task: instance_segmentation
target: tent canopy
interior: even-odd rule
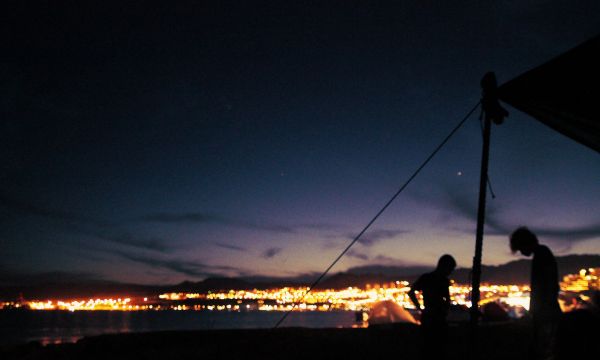
[[[559,56],[509,81],[498,88],[498,98],[503,101],[537,119],[548,126],[580,143],[600,152],[600,35]]]
[[[369,325],[398,323],[417,323],[413,316],[406,310],[395,302],[390,300],[385,300],[373,304],[369,313]]]

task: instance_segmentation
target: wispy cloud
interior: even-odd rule
[[[104,226],[108,223],[86,217],[82,215],[71,212],[47,208],[35,205],[0,192],[0,206],[12,211],[28,216],[35,216],[57,221],[68,223],[79,223],[90,224],[98,226]]]
[[[408,267],[410,266],[414,266],[414,264],[407,262],[403,260],[385,255],[379,255],[375,256],[372,260],[376,263],[381,265],[400,266],[404,266]]]
[[[140,220],[147,222],[169,224],[209,224],[209,223],[255,230],[268,231],[282,233],[294,233],[295,229],[291,226],[285,225],[239,220],[212,213],[194,212],[187,213],[156,213],[143,216]]]
[[[6,268],[0,267],[0,284],[5,285],[21,285],[25,284],[30,285],[36,285],[53,283],[56,284],[82,282],[88,282],[104,280],[104,279],[96,274],[93,274],[85,272],[66,272],[58,271],[35,273],[23,273],[14,271]]]
[[[0,206],[11,211],[26,216],[33,216],[49,220],[58,225],[65,231],[84,235],[127,246],[130,246],[142,249],[162,252],[166,252],[170,250],[165,240],[155,237],[149,237],[139,234],[133,234],[119,226],[105,221],[99,220],[83,215],[57,209],[52,209],[32,204],[15,198],[2,193],[0,193]]]
[[[458,189],[452,189],[446,188],[446,192],[439,197],[439,204],[441,209],[445,209],[451,213],[469,221],[471,223],[476,223],[477,219],[477,197],[474,195]],[[500,219],[500,210],[497,204],[488,202],[486,209],[486,228],[500,234],[505,234],[510,232],[510,227]]]
[[[358,241],[361,245],[368,247],[372,246],[379,242],[394,238],[400,235],[408,233],[410,231],[397,229],[395,230],[388,230],[382,229],[380,230],[376,230],[370,231],[364,234]],[[352,240],[356,237],[356,234],[347,234],[346,237],[347,239]]]
[[[199,262],[169,258],[171,259],[165,259],[139,254],[121,251],[109,251],[112,253],[125,259],[152,267],[166,269],[178,273],[193,277],[199,278],[228,275],[233,275],[237,276],[241,274],[240,269],[235,267],[219,265],[209,265]]]
[[[600,238],[600,223],[595,223],[590,225],[561,227],[552,227],[528,226],[538,237],[547,239],[551,241],[564,244],[568,246],[573,243]],[[446,189],[445,194],[437,199],[439,207],[452,214],[457,215],[473,224],[477,222],[477,210],[476,197],[459,190],[453,189]],[[485,222],[486,226],[486,234],[491,235],[508,235],[518,227],[527,224],[519,223],[505,219],[503,215],[507,212],[502,210],[498,204],[493,202],[487,206]],[[454,228],[457,230],[471,233],[474,228]],[[520,219],[525,223],[527,220]]]
[[[168,252],[172,250],[172,248],[166,245],[166,241],[163,239],[152,237],[148,237],[137,235],[133,235],[127,232],[117,232],[113,231],[103,231],[91,232],[90,235],[97,237],[101,239],[123,245],[149,250],[161,252]]]
[[[329,231],[333,231],[338,230],[343,227],[342,226],[337,224],[327,223],[306,223],[302,224],[298,224],[300,225],[293,226],[293,228],[298,229],[308,229],[312,230]]]
[[[207,213],[194,212],[192,213],[155,213],[146,215],[141,218],[142,221],[150,222],[163,223],[214,223],[212,222],[221,223],[226,223],[230,221],[225,218],[218,215]]]
[[[261,256],[264,258],[269,259],[270,259],[281,253],[283,249],[278,247],[271,247],[264,251]]]
[[[226,249],[238,251],[247,251],[247,249],[246,248],[230,244],[224,243],[215,242],[213,244],[219,247]]]
[[[556,241],[576,242],[600,238],[600,223],[587,226],[556,228],[531,228],[538,236],[550,239]]]
[[[350,249],[345,255],[348,257],[359,259],[365,261],[369,260],[369,256],[366,254],[361,252],[354,249]]]

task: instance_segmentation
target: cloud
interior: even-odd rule
[[[447,230],[454,231],[465,234],[473,234],[477,220],[478,204],[478,193],[469,189],[460,188],[446,184],[440,184],[439,190],[435,191],[411,193],[411,197],[417,202],[428,205],[430,207],[439,210],[440,212],[435,220],[435,226],[441,226],[446,225]],[[503,210],[498,201],[488,201],[486,205],[486,211],[485,218],[486,222],[485,235],[505,235],[509,234],[511,230],[511,226],[502,219]]]
[[[293,228],[300,229],[307,229],[325,231],[331,231],[338,230],[342,227],[340,225],[329,223],[304,223],[293,227]]]
[[[398,229],[392,230],[383,229],[379,230],[367,231],[357,242],[365,247],[371,247],[379,242],[394,238],[400,235],[409,233],[411,231]],[[327,250],[332,249],[344,248],[353,240],[354,240],[357,234],[349,233],[342,234],[336,233],[338,234],[324,234],[320,237],[326,241],[322,241],[322,248]],[[353,256],[347,253],[346,256]],[[362,254],[360,258],[365,257]]]
[[[459,216],[473,223],[477,222],[478,203],[476,194],[469,193],[459,190],[446,188],[445,193],[440,198],[441,204],[441,208]],[[486,228],[500,234],[505,234],[510,232],[510,226],[499,219],[500,211],[496,202],[488,202],[486,206],[486,212],[485,217]]]
[[[281,253],[283,249],[278,247],[271,247],[273,248],[269,248],[263,252],[261,256],[264,258],[269,259],[270,259]]]
[[[345,255],[348,257],[356,258],[361,260],[365,261],[369,260],[369,256],[366,254],[365,254],[353,249],[350,249]]]
[[[209,223],[237,227],[254,230],[259,230],[283,233],[295,233],[295,228],[285,225],[263,223],[238,220],[211,213],[192,212],[190,213],[156,213],[143,216],[140,220],[147,222],[169,224],[182,224],[186,223],[199,224],[207,224]]]
[[[414,264],[406,262],[406,261],[392,257],[385,255],[381,255],[381,254],[374,257],[372,260],[378,264],[392,265],[397,266],[404,266],[408,267],[410,266],[414,266]]]
[[[394,238],[399,235],[409,233],[405,230],[401,230],[397,229],[398,230],[375,230],[367,232],[358,240],[359,243],[367,247],[371,247],[377,243],[382,241]],[[348,234],[346,237],[347,239],[352,240],[356,237],[356,234]]]
[[[174,249],[166,245],[168,241],[162,238],[156,237],[149,237],[142,234],[135,234],[128,231],[117,226],[106,225],[104,226],[91,226],[84,224],[71,224],[68,228],[69,231],[113,243],[145,250],[148,250],[165,253],[170,252]]]
[[[0,206],[15,212],[28,216],[35,216],[50,220],[59,224],[67,231],[97,238],[107,241],[119,244],[153,251],[166,252],[170,250],[165,244],[166,240],[154,237],[147,237],[142,235],[132,234],[116,225],[78,214],[70,212],[42,207],[25,202],[2,193],[0,193]]]
[[[556,228],[537,228],[535,227],[529,228],[540,237],[547,238],[555,241],[566,242],[576,242],[600,238],[600,223],[587,226]]]
[[[212,214],[195,212],[193,213],[181,213],[177,214],[159,213],[150,214],[142,217],[141,219],[142,221],[162,223],[195,223],[228,222],[228,220],[220,216]]]
[[[0,284],[5,285],[35,285],[56,284],[82,282],[88,282],[104,280],[104,279],[96,274],[93,274],[85,272],[70,272],[56,271],[36,273],[23,273],[14,271],[6,268],[0,267]]]
[[[238,251],[247,251],[247,248],[242,247],[234,245],[223,243],[216,242],[214,245],[226,249]]]
[[[412,276],[433,270],[433,266],[415,265],[407,265],[398,260],[395,261],[397,262],[370,264],[353,267],[346,270],[347,273],[358,274],[382,274],[398,276]]]
[[[233,274],[233,275],[237,276],[241,274],[240,269],[231,266],[215,265],[208,265],[200,262],[175,259],[161,259],[144,255],[130,253],[122,251],[110,251],[111,253],[128,260],[146,265],[155,268],[161,268],[189,276],[196,277],[209,277],[229,275]]]
[[[600,223],[595,223],[590,225],[555,228],[532,226],[527,226],[541,238],[545,238],[554,242],[558,242],[563,243],[569,246],[573,243],[600,238]],[[477,209],[476,196],[456,189],[452,190],[447,188],[444,194],[432,201],[437,201],[439,207],[445,211],[458,216],[469,221],[471,224],[475,224],[477,220]],[[498,235],[507,236],[518,227],[524,225],[513,221],[505,220],[502,215],[504,212],[495,201],[487,204],[485,221],[486,229],[485,231],[486,235]],[[470,234],[474,232],[474,228],[466,228],[454,227],[456,230]]]
[[[150,237],[145,237],[124,232],[115,233],[107,231],[102,231],[104,232],[90,233],[93,236],[109,241],[123,245],[149,250],[161,252],[168,252],[172,250],[171,248],[165,245],[165,241],[163,239]]]
[[[0,193],[0,206],[27,216],[36,216],[62,222],[73,223],[82,223],[103,226],[108,225],[104,222],[98,221],[81,215],[65,211],[40,207],[17,199],[3,193]]]

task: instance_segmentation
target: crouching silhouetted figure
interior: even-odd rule
[[[436,269],[432,272],[424,274],[418,278],[416,282],[412,285],[408,294],[411,300],[414,304],[421,312],[422,356],[425,359],[442,359],[446,354],[448,332],[448,328],[446,319],[450,306],[450,300],[449,289],[450,281],[448,277],[456,267],[456,260],[450,255],[446,254],[439,258]],[[416,296],[415,291],[420,291],[422,295],[424,304],[424,309],[422,309]]]
[[[526,256],[533,256],[531,274],[530,312],[533,322],[533,339],[531,351],[532,359],[554,359],[556,339],[561,312],[558,302],[559,285],[557,264],[554,256],[548,247],[540,244],[535,234],[525,227],[520,227],[510,235],[510,247],[513,252],[519,251]]]

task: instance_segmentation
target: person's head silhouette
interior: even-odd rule
[[[437,271],[445,276],[449,276],[453,271],[457,265],[455,260],[451,255],[447,254],[445,254],[440,257],[437,264],[436,271]]]
[[[538,240],[535,234],[526,227],[520,227],[511,234],[510,239],[510,247],[513,253],[518,251],[522,254],[526,256],[530,256],[538,245]]]

